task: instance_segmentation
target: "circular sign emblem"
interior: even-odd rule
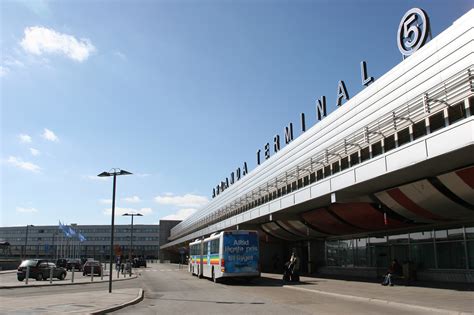
[[[413,8],[407,11],[401,20],[398,30],[397,39],[397,44],[400,51],[404,56],[408,56],[412,54],[422,46],[425,44],[429,31],[429,19],[426,13],[422,9],[418,8]]]

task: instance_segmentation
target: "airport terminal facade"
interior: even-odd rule
[[[474,283],[474,10],[471,10],[388,72],[373,82],[369,81],[365,62],[361,63],[362,83],[368,86],[350,100],[338,84],[338,96],[346,103],[309,129],[302,128],[301,134],[271,156],[264,155],[266,160],[236,182],[233,177],[231,184],[226,180],[216,187],[218,193],[208,206],[170,229],[166,244],[160,244],[162,250],[172,255],[195,239],[226,229],[255,229],[260,232],[262,257],[261,265],[262,271],[278,271],[279,265],[287,259],[291,250],[297,248],[304,272],[367,277],[376,277],[386,271],[391,259],[396,258],[416,269],[417,279]],[[411,18],[400,24],[401,31],[424,27]],[[321,98],[317,114],[322,113]]]
[[[26,226],[4,227],[0,227],[0,241],[4,242],[8,242],[9,246],[0,251],[0,257],[7,258],[18,258],[22,257],[47,259],[83,257],[101,260],[108,259],[110,252],[110,240],[111,232],[110,225],[71,225],[75,230],[85,236],[85,240],[82,243],[75,238],[67,238],[57,225],[53,226],[35,226],[28,226],[28,233]],[[159,255],[159,226],[154,224],[150,225],[135,224],[133,227],[133,255],[151,258],[157,258]],[[115,255],[128,257],[131,243],[131,225],[115,225],[114,249]]]

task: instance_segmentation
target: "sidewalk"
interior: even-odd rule
[[[328,295],[336,297],[373,303],[377,303],[390,304],[430,312],[461,314],[474,314],[474,291],[466,291],[460,290],[398,285],[391,287],[382,286],[378,283],[363,282],[311,277],[300,277],[300,283],[288,283],[283,287],[287,288],[309,292],[322,295]],[[281,275],[265,273],[261,276],[277,280],[281,280]]]
[[[21,282],[17,280],[16,271],[12,272],[0,273],[0,289],[20,288],[24,287],[37,286],[64,285],[87,284],[92,283],[109,282],[109,275],[107,270],[105,272],[102,280],[100,276],[95,275],[92,282],[91,276],[83,276],[81,271],[74,271],[74,282],[72,282],[72,272],[67,272],[66,278],[63,280],[61,280],[54,278],[51,284],[49,279],[41,281],[38,281],[32,278],[29,279],[27,285],[25,280],[21,281]],[[133,279],[137,278],[137,273],[133,273],[131,277],[128,274],[124,275],[120,274],[119,278],[117,278],[117,273],[113,271],[112,277],[113,281],[120,281]]]
[[[22,299],[20,304],[18,297],[0,297],[0,313],[5,314],[11,313],[20,314],[66,314],[101,314],[107,311],[112,311],[137,303],[143,299],[143,289],[134,288],[132,289],[118,289],[110,293],[106,291],[101,292],[97,291],[73,293],[56,294],[49,301],[44,295],[34,296],[28,296],[28,299]]]

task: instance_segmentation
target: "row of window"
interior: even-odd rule
[[[474,114],[474,96],[468,98],[468,106],[467,110],[464,101],[462,101],[454,105],[448,106],[446,111],[440,111],[422,120],[415,122],[391,135],[387,135],[382,139],[376,142],[366,146],[346,156],[332,162],[301,178],[246,204],[228,211],[218,211],[203,218],[194,224],[194,229],[191,228],[189,232],[194,231],[205,224],[212,224],[244,212],[290,193],[308,185],[316,182],[380,155],[447,126],[457,122]]]
[[[393,235],[378,238],[372,237],[355,239],[326,241],[326,264],[330,266],[353,267],[371,267],[386,268],[392,259],[397,259],[400,263],[413,262],[418,270],[429,269],[474,269],[474,227],[462,227],[456,229],[429,231],[405,234]]]
[[[7,228],[4,229],[0,228],[0,239],[8,237],[14,235],[26,235],[26,227],[21,227],[17,229]],[[84,236],[88,233],[92,234],[97,233],[110,233],[110,227],[98,228],[79,228],[73,227],[76,231],[82,233]],[[28,235],[45,234],[58,234],[61,232],[58,228],[36,229],[30,227],[28,231]],[[134,226],[133,232],[141,234],[142,233],[152,233],[159,234],[159,228],[142,228],[139,226]],[[123,228],[119,227],[119,228],[115,227],[115,233],[131,233],[131,228],[129,227]]]
[[[28,236],[28,243],[38,243],[43,244],[50,243],[48,244],[57,243],[59,244],[63,243],[67,243],[61,238],[55,237],[32,237]],[[158,242],[160,237],[143,237],[134,235],[133,240],[136,241],[153,241]],[[89,237],[83,242],[98,241],[103,241],[110,242],[110,237],[103,236],[105,237]],[[6,237],[1,239],[3,239],[12,243],[23,242],[25,241],[25,237],[9,238]],[[116,241],[130,241],[130,235],[126,236],[115,236],[114,239]],[[76,241],[77,243],[77,239],[73,239]]]

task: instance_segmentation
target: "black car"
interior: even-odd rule
[[[66,270],[71,271],[73,269],[77,270],[82,271],[82,267],[83,265],[81,260],[79,259],[70,259],[72,260],[68,260],[66,264]]]
[[[147,263],[145,258],[134,258],[133,262],[133,266],[134,268],[138,268],[142,266],[146,268],[147,267]]]
[[[29,278],[33,278],[39,281],[48,279],[50,276],[51,268],[53,268],[53,278],[56,278],[60,280],[64,280],[67,273],[65,269],[61,267],[57,267],[54,263],[46,261],[46,260],[33,259],[31,260],[24,260],[20,265],[17,270],[17,277],[18,281],[22,281],[26,278],[27,268],[29,266]]]
[[[58,260],[57,258],[56,265],[58,267],[66,268],[67,264],[67,259],[63,258],[59,258]]]

